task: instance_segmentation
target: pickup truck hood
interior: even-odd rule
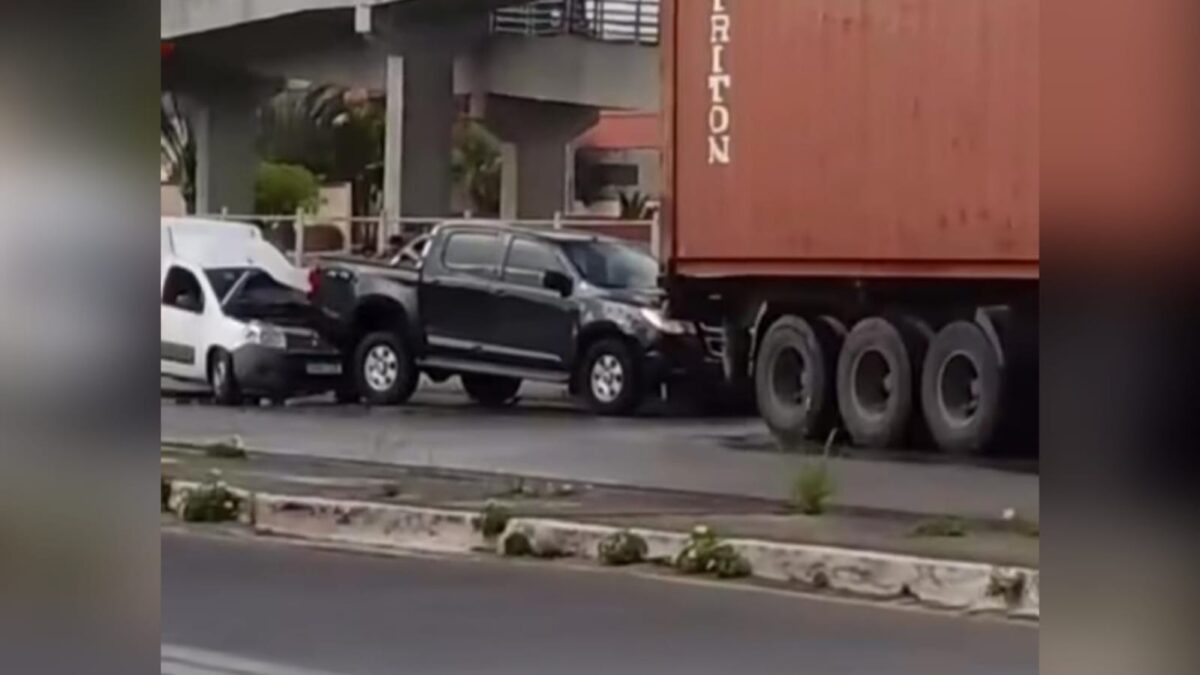
[[[641,307],[661,307],[666,300],[666,291],[656,288],[645,288],[643,289],[602,289],[601,296],[608,300]]]

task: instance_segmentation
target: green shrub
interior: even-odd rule
[[[262,162],[258,168],[255,187],[255,209],[257,214],[272,215],[290,215],[301,209],[307,212],[315,212],[319,202],[319,183],[317,177],[305,167],[297,165]]]
[[[611,533],[598,544],[598,554],[601,561],[607,565],[618,566],[636,564],[644,561],[648,552],[648,545],[642,537],[626,530]]]
[[[224,522],[236,520],[241,510],[241,498],[231,492],[224,482],[214,478],[198,486],[186,495],[181,511],[181,518],[187,522]]]
[[[818,462],[807,464],[801,468],[793,483],[791,493],[791,503],[793,508],[801,513],[808,515],[822,515],[825,511],[827,502],[834,492],[833,480],[827,462],[823,460]]]
[[[484,506],[479,519],[479,530],[487,539],[494,539],[502,534],[512,516],[510,509],[502,505],[490,501]]]
[[[687,542],[676,558],[675,567],[684,574],[712,574],[720,578],[736,578],[748,576],[753,572],[749,562],[730,545],[723,542],[707,526],[696,526]]]

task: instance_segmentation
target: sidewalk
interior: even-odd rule
[[[403,505],[479,513],[489,501],[507,506],[514,516],[569,520],[573,522],[629,528],[685,532],[702,523],[725,537],[832,546],[943,559],[1037,568],[1040,542],[1034,535],[1003,523],[974,520],[964,513],[965,536],[920,536],[915,531],[932,523],[927,516],[834,507],[819,518],[791,513],[787,503],[779,500],[529,478],[500,474],[251,453],[245,458],[216,458],[194,448],[163,448],[163,474],[172,479],[197,482],[206,480],[215,468],[230,485],[250,492],[371,504]]]

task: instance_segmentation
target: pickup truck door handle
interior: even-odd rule
[[[493,288],[492,294],[497,297],[503,297],[508,294],[506,290],[502,288]]]

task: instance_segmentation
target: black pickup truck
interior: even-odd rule
[[[600,414],[632,413],[658,385],[680,378],[721,377],[720,357],[706,348],[695,325],[665,319],[656,261],[633,243],[586,234],[469,223],[446,223],[438,226],[414,253],[384,262],[325,260],[313,272],[313,298],[338,327],[335,331],[358,395],[371,404],[399,404],[412,396],[422,372],[437,382],[458,375],[468,395],[484,405],[497,406],[514,402],[523,379],[562,383]]]

